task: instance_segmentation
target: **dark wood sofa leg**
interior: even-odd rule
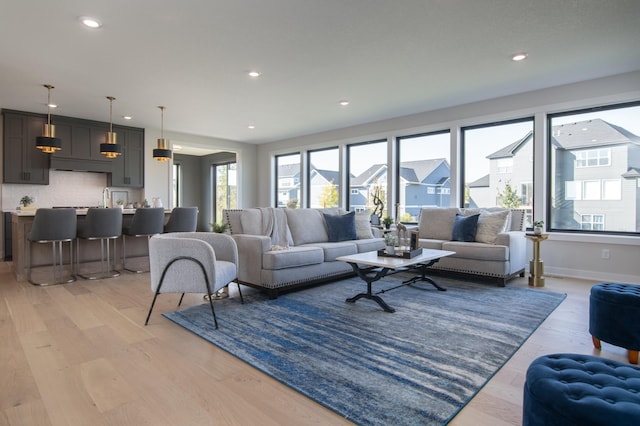
[[[278,295],[278,290],[276,289],[269,289],[267,293],[268,294],[268,298],[271,300],[277,299]]]

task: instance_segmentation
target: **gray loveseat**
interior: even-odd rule
[[[346,212],[338,208],[322,209],[295,209],[251,208],[249,209],[225,210],[224,214],[231,234],[237,244],[239,261],[238,282],[245,285],[266,290],[271,298],[276,298],[279,291],[298,286],[307,285],[353,275],[351,265],[334,259],[341,256],[384,249],[384,238],[374,237],[369,221],[370,217],[368,212]]]
[[[454,251],[455,255],[444,257],[430,268],[434,269],[494,277],[498,278],[499,285],[504,286],[509,279],[517,275],[524,276],[526,260],[526,241],[523,230],[524,210],[496,208],[480,209],[446,208],[433,207],[421,209],[418,231],[418,246],[424,248]],[[477,226],[468,239],[458,236],[457,241],[453,239],[453,230],[457,214],[467,217],[478,214]]]

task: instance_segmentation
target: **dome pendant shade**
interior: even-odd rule
[[[172,152],[169,148],[169,140],[163,137],[163,112],[166,107],[162,106],[157,107],[161,110],[161,137],[157,139],[157,148],[153,150],[153,158],[160,162],[164,162],[169,161],[172,157]]]
[[[36,147],[45,153],[53,153],[62,149],[62,143],[61,139],[55,137],[55,126],[51,124],[50,110],[51,106],[51,97],[50,93],[54,86],[48,84],[43,85],[48,89],[48,97],[47,106],[48,110],[47,115],[47,122],[43,126],[42,136],[36,137]]]
[[[100,143],[100,153],[106,157],[112,159],[117,157],[122,154],[122,146],[117,144],[117,134],[112,131],[112,103],[115,98],[110,96],[106,97],[110,102],[110,112],[109,131],[105,135],[105,143]]]

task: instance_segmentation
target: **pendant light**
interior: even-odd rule
[[[157,141],[157,148],[153,150],[153,156],[157,161],[164,162],[169,161],[172,157],[172,151],[168,148],[169,144],[168,140],[164,138],[163,131],[163,119],[165,106],[157,106],[161,111],[161,137]]]
[[[108,96],[106,97],[110,102],[110,111],[109,126],[109,130],[106,134],[106,142],[100,144],[100,152],[108,158],[112,159],[122,154],[122,146],[117,144],[117,134],[113,132],[112,125],[112,104],[116,97]]]
[[[36,138],[36,147],[46,153],[52,153],[61,150],[61,139],[55,137],[55,126],[51,124],[50,110],[51,108],[51,97],[50,93],[54,86],[49,84],[44,85],[48,90],[48,97],[47,106],[48,110],[47,115],[47,123],[43,125],[43,135]]]

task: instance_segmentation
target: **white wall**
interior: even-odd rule
[[[273,205],[273,178],[271,167],[275,155],[333,146],[343,147],[350,143],[386,138],[392,142],[395,137],[451,128],[453,143],[451,159],[458,158],[458,130],[464,126],[531,116],[536,116],[535,159],[536,190],[534,211],[545,212],[545,199],[543,191],[547,184],[544,164],[546,156],[545,135],[545,114],[614,103],[640,100],[640,71],[626,74],[541,90],[433,111],[274,142],[258,146],[257,155],[258,176],[263,177],[257,183],[258,205],[263,206]],[[570,276],[598,280],[640,283],[640,238],[633,237],[593,236],[555,233],[542,244],[542,257],[547,275]],[[459,205],[453,195],[458,186],[456,161],[452,160],[452,205]],[[602,249],[609,249],[610,259],[602,259]],[[462,195],[455,192],[458,199]]]
[[[197,148],[212,149],[231,152],[235,153],[238,165],[238,203],[240,208],[256,206],[257,193],[256,188],[257,181],[256,162],[256,145],[227,140],[188,134],[169,132],[165,130],[164,136],[169,139],[171,145],[176,144]],[[161,197],[165,206],[170,205],[171,182],[171,162],[158,162],[153,159],[153,150],[157,144],[157,140],[160,136],[160,129],[145,129],[145,183],[144,194],[150,201],[152,197]]]

